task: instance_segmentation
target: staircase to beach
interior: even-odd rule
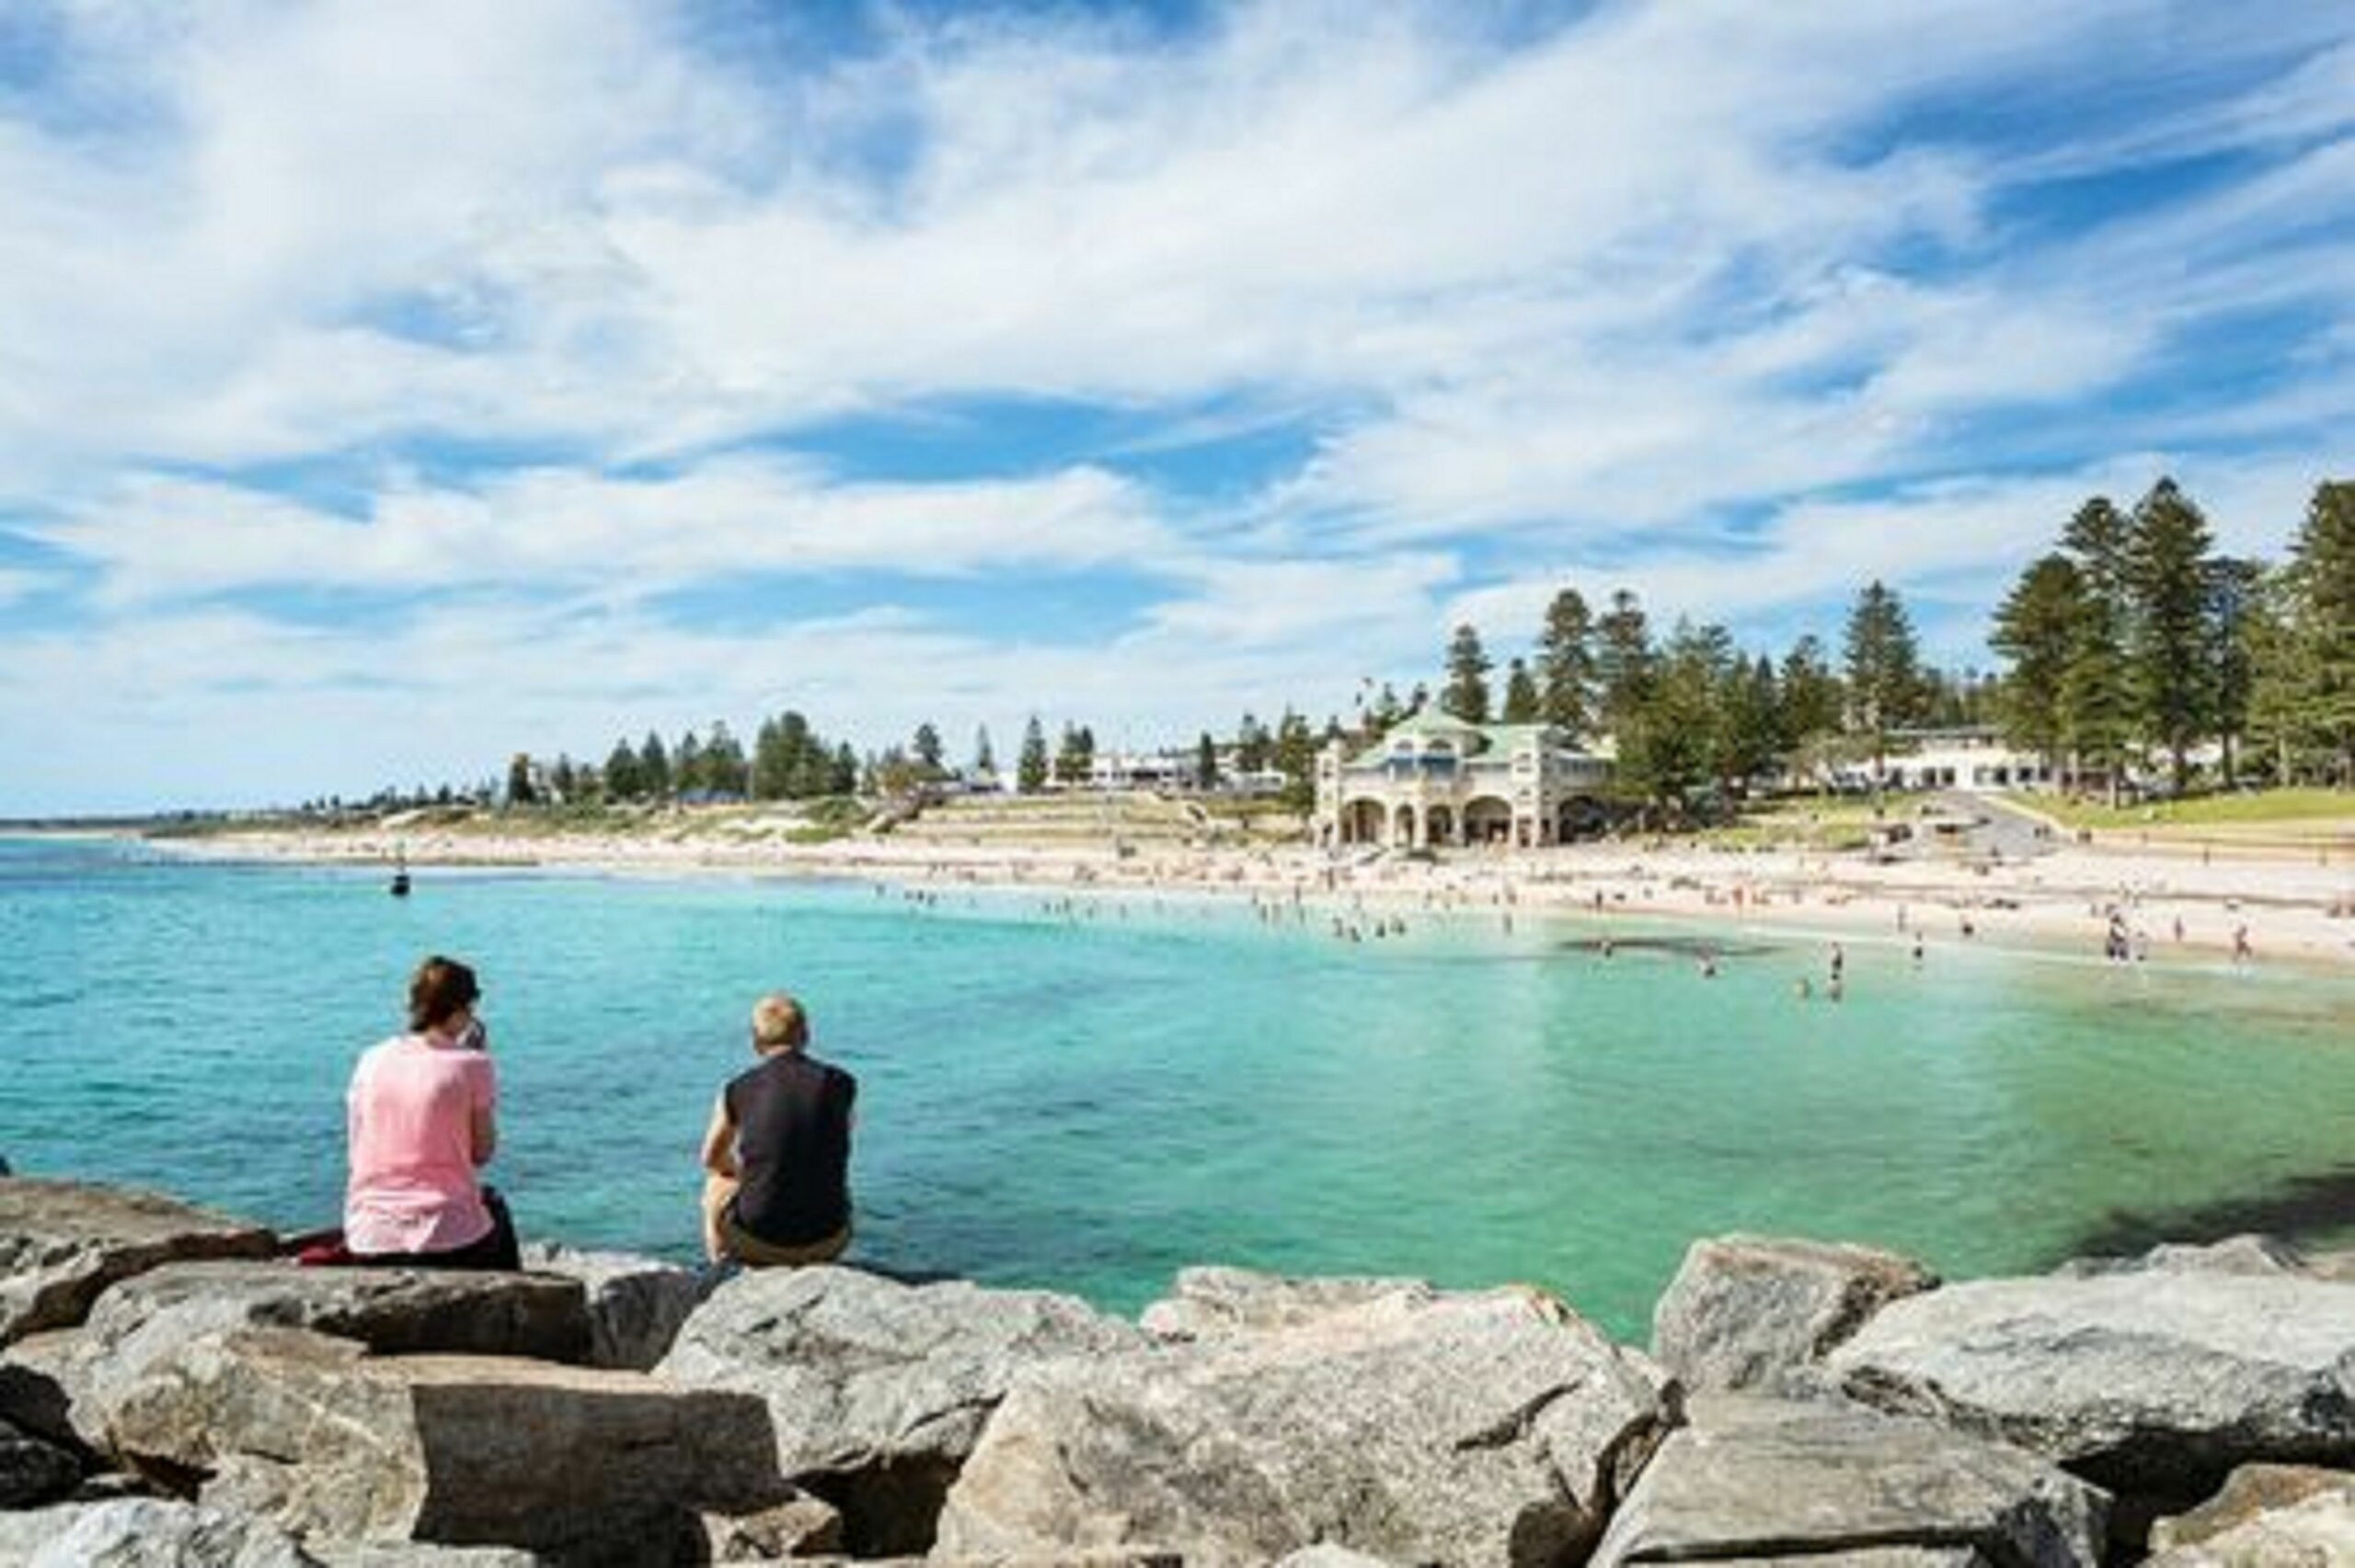
[[[1219,830],[1198,803],[1141,793],[1073,795],[957,796],[925,806],[918,816],[894,823],[889,830],[892,840],[982,847],[1027,845],[1068,846],[1121,844],[1139,847],[1168,847],[1200,842]]]

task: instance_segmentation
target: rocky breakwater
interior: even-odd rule
[[[267,1233],[158,1198],[57,1184],[0,1182],[0,1302],[41,1304],[0,1322],[0,1563],[481,1564],[880,1560],[1027,1565],[1796,1563],[1825,1568],[2076,1568],[2144,1558],[2169,1567],[2355,1563],[2355,1288],[2338,1265],[2257,1242],[2072,1268],[2044,1277],[1945,1285],[1910,1259],[1833,1243],[1733,1238],[1696,1244],[1660,1304],[1651,1351],[1618,1345],[1543,1291],[1444,1291],[1404,1278],[1291,1280],[1231,1269],[1191,1269],[1134,1324],[1051,1293],[898,1282],[842,1266],[740,1276],[705,1295],[694,1275],[646,1260],[542,1250],[521,1276],[302,1269],[270,1259]]]

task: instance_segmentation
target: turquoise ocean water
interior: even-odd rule
[[[2101,1236],[2295,1219],[2329,1240],[2355,1241],[2355,982],[2305,972],[2136,969],[1937,944],[1918,971],[1898,948],[1850,942],[1846,1002],[1798,1001],[1794,979],[1822,969],[1819,939],[1769,933],[1736,942],[1711,981],[1686,957],[1628,942],[1608,961],[1588,950],[1591,924],[1413,918],[1407,938],[1343,944],[1320,919],[1270,928],[1241,902],[1106,903],[1074,920],[1023,892],[945,891],[935,908],[859,885],[701,878],[663,880],[425,870],[410,900],[385,898],[381,872],[186,864],[132,844],[0,841],[0,1150],[23,1172],[152,1184],[296,1229],[334,1222],[341,1179],[341,1089],[356,1054],[395,1027],[407,971],[428,950],[477,964],[505,1093],[499,1181],[528,1236],[690,1255],[699,1137],[718,1082],[749,1062],[743,1013],[763,988],[790,987],[810,1006],[818,1050],[860,1075],[858,1254],[893,1267],[1069,1289],[1121,1310],[1153,1299],[1185,1263],[1419,1275],[1453,1285],[1541,1281],[1619,1333],[1636,1336],[1690,1239],[1738,1230],[1877,1241],[1959,1275],[2043,1265]]]

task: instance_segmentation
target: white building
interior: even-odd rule
[[[1884,785],[1891,789],[1985,791],[2052,788],[2060,779],[2039,754],[2007,745],[1992,727],[1908,730],[1892,738],[1893,747],[1885,762]],[[1864,788],[1871,785],[1868,762],[1855,781]]]
[[[1527,847],[1564,841],[1608,778],[1608,761],[1568,744],[1560,732],[1545,725],[1475,725],[1433,712],[1407,719],[1355,755],[1341,741],[1327,745],[1317,759],[1315,829],[1320,845],[1375,844],[1401,848],[1498,842]]]
[[[1191,788],[1196,782],[1196,763],[1190,756],[1169,752],[1098,752],[1091,760],[1087,786],[1097,791],[1155,790],[1162,791]]]

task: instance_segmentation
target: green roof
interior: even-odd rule
[[[1387,758],[1392,742],[1404,736],[1476,741],[1464,749],[1466,755],[1511,750],[1525,738],[1552,732],[1556,727],[1541,723],[1477,725],[1436,709],[1398,722],[1365,749],[1345,760],[1345,765],[1376,764]]]

